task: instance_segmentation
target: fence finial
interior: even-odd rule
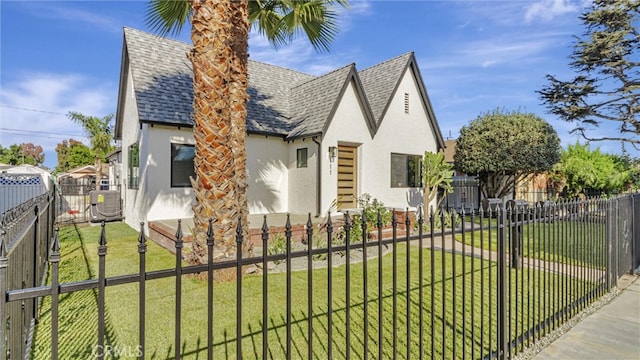
[[[311,218],[311,213],[308,213],[307,227],[307,229],[312,229],[313,225]]]
[[[180,219],[178,219],[177,222],[178,223],[176,233],[175,235],[176,241],[180,241],[181,240],[183,236],[181,222],[183,221]]]
[[[243,230],[242,225],[243,227],[242,220],[242,219],[239,215],[236,231],[236,242],[240,244],[241,243],[243,242]]]
[[[213,246],[214,244],[214,240],[213,233],[214,235],[213,228],[213,220],[214,219],[210,218],[208,220],[208,225],[206,234],[207,236],[207,245],[209,246]]]
[[[105,246],[107,243],[105,227],[105,223],[103,220],[101,223],[101,232],[99,241],[99,245],[101,246]]]
[[[261,230],[264,238],[265,234],[267,235],[267,239],[268,239],[268,235],[269,229],[267,222],[267,215],[264,215],[263,218],[263,222]]]
[[[51,251],[54,252],[59,252],[60,250],[59,232],[59,228],[55,228],[54,231],[54,236],[52,240]]]
[[[138,248],[140,253],[145,252],[146,250],[146,236],[144,230],[144,222],[140,222],[140,232],[138,241],[139,243]]]

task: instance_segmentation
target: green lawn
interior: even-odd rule
[[[410,271],[406,270],[407,247],[398,244],[398,251],[384,256],[382,272],[382,320],[378,322],[378,261],[369,260],[367,272],[368,296],[363,296],[364,272],[362,263],[352,264],[349,287],[351,294],[348,302],[346,295],[347,279],[345,266],[334,267],[332,277],[332,349],[334,358],[345,358],[347,350],[356,359],[363,358],[365,335],[369,338],[369,358],[378,358],[378,325],[383,324],[383,358],[391,358],[393,351],[393,334],[396,330],[398,358],[407,358],[407,318],[410,322],[410,350],[415,357],[419,351],[420,313],[424,317],[423,330],[424,352],[431,354],[431,332],[435,337],[433,358],[449,358],[462,355],[463,350],[477,358],[496,348],[496,264],[489,261],[424,249],[424,264],[422,308],[419,295],[418,248],[409,247]],[[562,276],[522,269],[509,271],[511,302],[507,312],[511,319],[510,331],[513,337],[559,309],[565,303],[595,286],[591,283],[573,281],[560,299],[560,286],[569,280]],[[59,353],[61,359],[85,359],[90,357],[97,340],[97,291],[83,291],[60,296],[60,312]],[[146,287],[146,358],[158,359],[173,358],[174,339],[175,278],[148,280]],[[207,282],[187,275],[182,282],[181,352],[184,358],[206,358],[207,336]],[[98,269],[97,243],[100,227],[65,227],[60,230],[61,258],[60,283],[96,278]],[[106,293],[107,344],[120,349],[135,349],[138,343],[138,284],[107,287]],[[214,286],[214,358],[236,358],[236,282],[217,282]],[[242,352],[245,359],[262,358],[262,275],[246,275],[243,279],[242,316]],[[281,359],[286,355],[286,274],[268,274],[268,337],[270,358]],[[108,252],[106,266],[107,276],[138,273],[137,233],[125,224],[113,223],[107,225]],[[300,271],[292,273],[292,358],[307,358],[308,337],[307,328],[307,271]],[[313,271],[313,354],[316,359],[326,359],[329,345],[328,330],[327,268]],[[31,356],[36,359],[47,359],[50,355],[50,298],[44,298]],[[148,241],[147,271],[172,268],[176,265],[174,256],[153,243]],[[397,280],[396,325],[394,329],[393,292],[394,272]],[[369,311],[368,334],[364,334],[364,307]],[[350,340],[347,345],[347,308],[350,313]],[[407,311],[407,274],[409,278],[409,311]],[[432,255],[435,266],[433,280],[430,273]],[[550,285],[538,287],[542,278]],[[431,300],[435,321],[431,322]],[[393,272],[394,255],[398,264]]]
[[[605,269],[604,246],[606,239],[606,224],[591,222],[583,222],[567,220],[556,220],[552,222],[534,222],[522,224],[507,222],[507,234],[509,230],[509,225],[519,225],[522,233],[522,241],[521,246],[522,256],[554,262],[600,269]],[[473,231],[467,231],[464,237],[459,231],[456,235],[456,239],[469,245],[472,243],[472,232],[474,237],[473,241],[475,246],[497,252],[498,242],[498,229],[494,227],[490,229],[484,228],[480,232],[480,225],[476,224]],[[507,244],[507,251],[509,251],[509,244]]]

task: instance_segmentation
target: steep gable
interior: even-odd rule
[[[369,101],[370,106],[377,125],[379,127],[388,110],[391,101],[397,90],[401,80],[407,71],[410,71],[415,78],[421,98],[425,106],[427,113],[430,125],[439,148],[444,148],[444,141],[421,75],[415,60],[415,56],[413,52],[409,52],[371,67],[364,70],[359,73],[363,88]]]
[[[371,108],[372,113],[377,123],[381,121],[386,111],[390,101],[397,88],[399,82],[406,69],[414,53],[407,53],[378,64],[361,71],[359,75]]]
[[[135,29],[125,28],[124,32],[126,53],[128,58],[138,109],[139,121],[175,125],[193,126],[193,122],[191,118],[193,99],[192,74],[191,64],[186,55],[190,48],[188,44],[155,36]]]
[[[295,138],[320,134],[325,131],[346,88],[351,80],[357,79],[357,74],[355,70],[355,64],[350,64],[313,80],[304,83],[297,86],[292,89],[292,95],[290,99],[290,106],[295,109],[295,115],[293,119],[298,124],[289,134],[288,138]],[[366,103],[366,99],[358,82],[360,100]],[[365,104],[364,109],[368,108]]]
[[[179,126],[193,126],[192,114],[193,94],[193,76],[191,62],[186,58],[190,48],[189,44],[163,38],[131,28],[124,28],[124,52],[131,71],[140,122],[145,122]],[[290,120],[291,116],[289,109],[289,88],[294,84],[314,79],[314,76],[276,66],[249,60],[248,64],[249,78],[249,100],[247,106],[247,131],[251,133],[268,134],[286,136],[294,125]]]
[[[249,80],[247,111],[247,133],[274,135],[289,139],[318,135],[325,132],[348,84],[353,80],[371,135],[375,135],[404,74],[410,69],[416,78],[438,143],[443,146],[441,134],[418,70],[413,52],[409,52],[358,72],[353,63],[319,77],[276,66],[249,60],[248,64]],[[154,123],[175,126],[192,127],[193,81],[192,66],[187,57],[191,45],[160,37],[130,28],[124,27],[123,57],[120,78],[120,92],[125,85],[130,72],[140,122]],[[116,133],[121,127],[122,119],[120,99],[116,119]]]

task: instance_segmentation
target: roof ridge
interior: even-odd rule
[[[315,78],[296,84],[290,88],[292,89],[292,90],[307,84],[311,82],[328,76],[339,71],[341,71],[349,67],[356,68],[356,66],[355,62],[349,64],[333,70],[329,72],[319,76],[316,76]]]
[[[125,32],[125,36],[127,31],[131,31],[135,32],[144,36],[156,38],[157,40],[166,41],[177,43],[183,45],[192,46],[189,43],[182,41],[162,36],[158,35],[138,29],[132,27],[124,26],[123,27],[123,31]]]
[[[414,54],[414,51],[409,51],[407,52],[402,54],[373,65],[366,68],[360,71],[361,72],[369,70],[386,64],[390,62],[395,61],[403,57],[409,56]]]
[[[259,64],[281,69],[289,71],[308,76],[312,76],[315,78],[319,77],[308,73],[286,67],[279,65],[272,64],[261,61],[253,60],[249,58],[249,61],[252,62]]]

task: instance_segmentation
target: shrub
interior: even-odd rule
[[[351,215],[351,227],[349,233],[350,242],[356,242],[363,237],[362,232],[362,218],[363,214],[367,225],[367,229],[368,233],[364,235],[367,239],[371,230],[378,226],[378,213],[380,213],[382,227],[388,225],[391,221],[392,215],[391,210],[385,207],[383,203],[376,198],[372,198],[370,194],[365,193],[360,197],[358,199],[359,208],[362,210],[362,214],[355,214]],[[337,233],[336,237],[340,240],[343,245],[346,241],[346,235],[344,227]]]
[[[286,252],[286,239],[280,234],[276,234],[271,240],[266,250],[268,256],[269,255],[282,254]],[[277,260],[273,263],[278,264],[282,262],[282,260]]]

